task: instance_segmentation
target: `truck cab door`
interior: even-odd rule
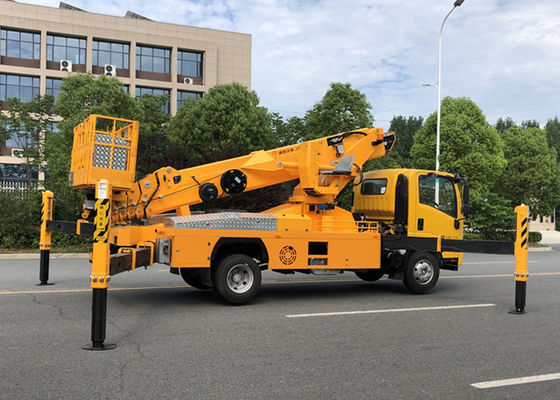
[[[462,239],[463,222],[459,217],[459,195],[458,190],[453,178],[432,173],[425,173],[418,175],[416,196],[412,196],[413,207],[414,211],[411,215],[409,222],[409,235],[413,236],[428,237],[436,237],[442,234],[444,238],[455,239]]]

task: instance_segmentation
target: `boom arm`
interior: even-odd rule
[[[138,122],[92,115],[76,128],[75,133],[70,180],[73,187],[83,189],[94,188],[101,177],[109,177],[113,184],[113,220],[124,221],[147,217],[174,210],[180,215],[189,215],[189,206],[223,197],[298,179],[300,183],[289,202],[295,203],[332,204],[337,194],[343,189],[347,182],[361,173],[361,167],[366,161],[383,156],[390,151],[394,142],[394,133],[383,134],[382,128],[366,128],[321,138],[271,150],[260,150],[244,156],[180,170],[169,167],[161,168],[136,182],[131,180],[134,170],[138,131]]]
[[[359,174],[361,166],[368,160],[385,155],[391,148],[394,136],[390,135],[384,137],[381,129],[363,129],[266,151],[262,150],[240,157],[180,170],[169,167],[162,168],[136,182],[131,190],[117,202],[120,220],[147,217],[175,209],[179,215],[188,214],[188,206],[222,197],[277,184],[299,178],[301,186],[309,198],[309,202],[333,202],[337,194],[343,189],[347,182]],[[347,163],[351,159],[350,169],[345,171],[335,171],[337,162],[344,159]],[[321,174],[327,178],[320,180]],[[384,145],[389,142],[388,148]]]

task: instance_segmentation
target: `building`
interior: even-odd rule
[[[122,17],[90,13],[61,2],[59,8],[46,7],[19,3],[12,1],[0,0],[0,103],[13,96],[27,102],[39,94],[58,95],[62,78],[73,72],[89,72],[115,76],[121,80],[130,94],[138,98],[144,94],[169,94],[168,112],[175,114],[179,105],[188,97],[200,97],[216,84],[238,82],[250,88],[251,82],[251,35],[245,34],[156,22],[129,11]],[[0,187],[17,187],[25,168],[21,165],[22,160],[15,156],[17,149],[16,141],[11,140],[0,144]]]

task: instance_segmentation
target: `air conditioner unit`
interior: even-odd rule
[[[184,78],[183,81],[184,84],[190,85],[194,84],[194,82],[193,78]]]
[[[11,148],[11,156],[14,157],[20,157],[22,154],[24,150],[22,149],[17,148],[13,148],[12,150]]]
[[[109,76],[117,76],[117,71],[115,66],[113,65],[108,64],[104,65],[104,75]]]
[[[60,71],[72,72],[72,62],[68,60],[61,60],[60,63]]]

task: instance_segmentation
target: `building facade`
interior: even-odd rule
[[[73,72],[90,72],[94,74],[116,76],[124,85],[130,95],[138,98],[145,94],[169,94],[170,100],[166,110],[173,115],[185,98],[200,97],[216,84],[238,82],[251,89],[251,35],[156,22],[129,11],[125,17],[110,16],[86,12],[63,3],[57,8],[23,4],[12,1],[0,0],[0,103],[13,96],[25,102],[40,94],[58,95],[63,77]],[[0,144],[0,186],[16,188],[22,173],[21,159],[17,157],[17,141],[12,139]]]

